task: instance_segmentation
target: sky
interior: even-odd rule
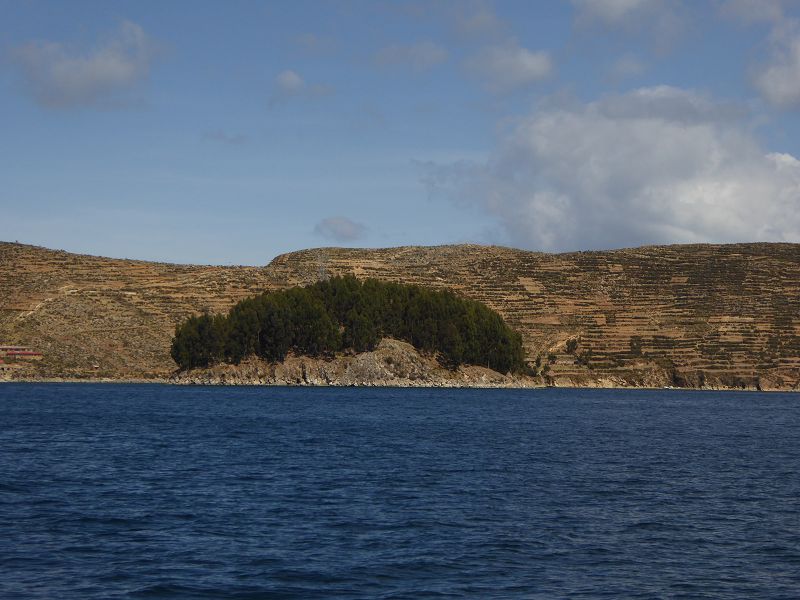
[[[699,242],[800,241],[800,2],[773,0],[591,0],[313,1],[273,2],[0,0],[0,239],[90,254],[184,263],[262,265],[284,252],[319,246],[376,247],[465,243],[494,244],[551,252]]]

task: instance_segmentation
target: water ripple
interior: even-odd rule
[[[675,391],[296,389],[86,385],[2,385],[0,393],[0,597],[5,598],[609,598],[798,598],[800,593],[800,400],[796,394],[698,393]]]

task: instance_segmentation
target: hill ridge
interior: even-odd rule
[[[489,305],[522,333],[530,361],[548,365],[547,381],[558,384],[679,385],[694,387],[728,386],[773,389],[797,389],[800,382],[800,244],[757,242],[753,243],[672,245],[549,254],[506,247],[469,244],[383,248],[313,248],[279,255],[265,266],[225,266],[178,264],[82,255],[22,244],[0,242],[0,342],[17,342],[43,351],[46,357],[28,372],[46,376],[132,378],[168,376],[174,367],[167,353],[175,324],[193,313],[225,311],[242,298],[267,290],[308,283],[329,275],[346,274],[448,288]]]

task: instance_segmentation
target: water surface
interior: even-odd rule
[[[200,388],[148,385],[0,384],[0,598],[622,598],[800,598],[800,395],[669,391]]]

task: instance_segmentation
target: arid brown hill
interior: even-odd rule
[[[175,369],[167,351],[177,321],[203,310],[224,311],[242,298],[264,290],[311,282],[327,275],[344,274],[452,288],[499,311],[523,335],[530,362],[538,361],[548,380],[560,384],[597,385],[649,385],[759,387],[766,389],[797,389],[800,385],[800,244],[683,245],[550,255],[506,248],[468,245],[360,250],[332,248],[301,251],[280,256],[265,267],[188,266],[83,256],[16,244],[0,243],[0,342],[23,344],[44,352],[45,359],[29,368],[43,376],[90,377],[161,377]]]

